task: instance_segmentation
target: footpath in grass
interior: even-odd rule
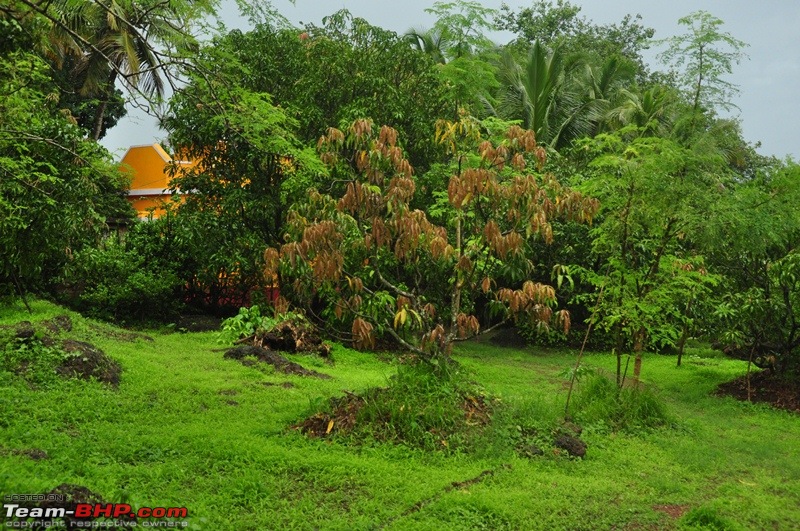
[[[33,383],[14,372],[0,371],[0,494],[44,493],[63,483],[83,486],[110,502],[142,507],[187,507],[190,529],[674,529],[705,525],[709,529],[791,529],[800,527],[800,420],[797,415],[711,395],[718,384],[743,374],[746,365],[698,350],[676,369],[674,357],[651,355],[644,360],[644,383],[664,400],[672,425],[662,428],[613,433],[603,421],[584,424],[583,438],[590,445],[585,459],[573,459],[551,452],[531,458],[521,457],[489,437],[471,453],[429,452],[383,443],[349,446],[338,439],[309,439],[288,427],[318,410],[328,398],[387,384],[398,366],[375,355],[333,346],[334,365],[310,356],[290,356],[291,360],[333,378],[328,380],[276,373],[269,367],[225,359],[215,333],[130,332],[85,319],[50,304],[36,300],[32,317],[20,307],[0,309],[0,327],[30,319],[35,325],[63,314],[70,315],[73,330],[54,335],[95,344],[123,368],[118,389],[98,382],[56,378]],[[544,424],[562,415],[566,395],[564,373],[575,361],[575,352],[500,347],[489,342],[462,344],[455,357],[482,388],[522,422],[533,419]],[[615,362],[609,354],[589,354],[585,364],[611,373]],[[496,430],[516,428],[512,421]]]

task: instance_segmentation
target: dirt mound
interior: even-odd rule
[[[241,345],[225,351],[224,358],[239,360],[243,365],[249,365],[253,363],[253,359],[273,366],[280,372],[287,374],[293,374],[303,376],[309,376],[324,379],[331,379],[329,375],[306,369],[297,363],[293,362],[276,352],[260,346],[248,345]]]
[[[22,340],[30,339],[34,338],[36,332],[33,324],[29,321],[22,321],[14,325],[14,333],[16,338]]]
[[[0,455],[4,456],[7,455],[13,455],[25,457],[35,461],[50,459],[46,451],[38,448],[20,449],[8,449],[0,448]]]
[[[355,427],[358,413],[365,403],[364,398],[348,392],[344,397],[334,397],[330,399],[332,413],[318,413],[291,427],[311,437],[326,437],[336,432],[347,433]]]
[[[51,333],[58,334],[62,332],[70,332],[73,328],[73,324],[71,318],[67,315],[60,315],[42,322],[42,325],[48,329]]]
[[[587,447],[586,443],[580,439],[567,433],[561,433],[556,436],[554,440],[554,446],[561,449],[565,450],[570,456],[583,458],[585,456]]]
[[[305,322],[296,320],[287,320],[279,323],[270,329],[239,341],[271,350],[293,353],[309,353],[318,355],[329,360],[331,352],[331,347],[323,341],[311,325]]]
[[[122,369],[118,362],[109,357],[101,350],[90,343],[69,339],[60,339],[52,334],[72,331],[73,325],[71,318],[65,314],[42,322],[35,327],[30,321],[22,321],[3,329],[13,331],[10,337],[6,334],[0,344],[0,353],[5,352],[5,356],[0,356],[4,368],[25,379],[33,385],[38,385],[51,379],[55,374],[67,378],[94,379],[116,388],[119,384]]]
[[[750,377],[750,387],[751,393],[748,399],[748,385],[746,376],[719,385],[714,394],[718,396],[731,396],[739,400],[766,403],[776,408],[800,413],[800,382],[787,379],[766,370],[752,373]]]
[[[311,437],[327,437],[336,433],[349,433],[356,427],[358,414],[368,399],[373,402],[381,400],[381,395],[387,393],[390,389],[382,388],[373,388],[366,391],[363,396],[345,391],[345,395],[341,397],[332,397],[329,401],[330,405],[329,412],[319,412],[291,427]],[[467,426],[487,426],[491,420],[491,408],[483,396],[462,396],[461,406]],[[443,438],[448,434],[437,434]]]
[[[69,339],[61,342],[61,349],[68,354],[60,365],[56,368],[56,372],[65,377],[72,377],[87,380],[95,379],[116,388],[119,384],[122,370],[120,364],[109,357],[101,350],[89,343]]]

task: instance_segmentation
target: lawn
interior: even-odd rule
[[[797,415],[712,395],[716,385],[745,373],[745,363],[714,356],[709,350],[693,349],[680,369],[672,356],[647,355],[643,367],[644,383],[665,401],[672,423],[664,428],[613,433],[602,424],[585,424],[582,438],[589,444],[586,459],[573,459],[548,451],[542,457],[522,458],[488,442],[474,452],[430,452],[384,443],[356,447],[335,439],[310,439],[288,427],[316,411],[329,397],[386,385],[398,366],[384,358],[334,345],[334,365],[306,356],[291,356],[292,360],[333,377],[329,380],[279,374],[269,367],[247,366],[225,358],[215,333],[177,333],[166,330],[134,334],[84,318],[49,303],[35,300],[33,316],[20,308],[0,307],[0,326],[27,320],[36,323],[68,313],[74,329],[60,335],[95,344],[123,366],[118,390],[97,382],[61,379],[33,385],[14,373],[0,370],[0,490],[1,494],[44,493],[63,483],[85,486],[108,502],[144,506],[187,507],[191,529],[681,529],[705,522],[707,529],[800,529],[800,420]],[[486,341],[461,344],[454,356],[480,386],[506,408],[552,420],[563,414],[566,391],[564,372],[575,362],[575,351],[505,348]],[[605,352],[586,355],[585,365],[612,372],[615,358]]]

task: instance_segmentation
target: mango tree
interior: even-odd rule
[[[397,141],[397,132],[389,127],[376,128],[369,120],[356,120],[346,132],[332,128],[319,141],[320,156],[342,182],[345,192],[338,198],[311,189],[308,201],[295,207],[288,217],[286,244],[265,251],[268,274],[279,274],[282,289],[308,308],[323,306],[323,315],[331,322],[350,325],[350,338],[360,348],[374,347],[376,334],[388,334],[407,349],[432,362],[448,355],[454,342],[479,334],[483,330],[474,311],[477,298],[488,298],[500,313],[496,325],[516,318],[569,327],[567,311],[555,311],[555,289],[549,285],[527,281],[512,285],[502,283],[496,273],[506,263],[528,260],[525,243],[530,239],[553,240],[551,220],[558,218],[588,223],[598,208],[597,202],[561,185],[551,176],[541,172],[546,152],[536,143],[533,133],[515,126],[506,129],[503,135],[487,139],[477,121],[465,116],[459,122],[438,122],[436,140],[452,157],[452,175],[439,207],[450,215],[449,227],[432,224],[425,212],[410,207],[416,188],[413,170]]]

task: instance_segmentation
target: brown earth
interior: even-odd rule
[[[739,400],[768,404],[776,408],[800,413],[800,381],[793,381],[769,370],[750,373],[750,395],[748,395],[747,375],[722,384],[715,391],[716,396],[731,396]]]
[[[308,323],[296,320],[287,320],[278,323],[270,329],[240,341],[240,343],[250,344],[270,350],[294,353],[308,353],[318,355],[326,359],[330,359],[331,346],[324,342],[314,328]]]
[[[116,388],[119,384],[122,370],[119,363],[106,355],[102,350],[89,343],[68,339],[61,342],[61,349],[69,355],[64,360],[55,370],[64,377],[72,377],[87,380],[95,379]]]
[[[689,510],[690,506],[685,504],[683,505],[667,505],[662,504],[658,505],[653,505],[652,508],[655,511],[664,513],[675,519],[682,517]]]
[[[254,361],[266,363],[271,365],[280,372],[287,374],[293,374],[303,376],[309,376],[324,379],[330,379],[332,376],[307,369],[296,363],[289,360],[277,352],[260,346],[248,345],[241,345],[230,349],[225,352],[224,358],[239,360],[243,365],[251,365]]]

